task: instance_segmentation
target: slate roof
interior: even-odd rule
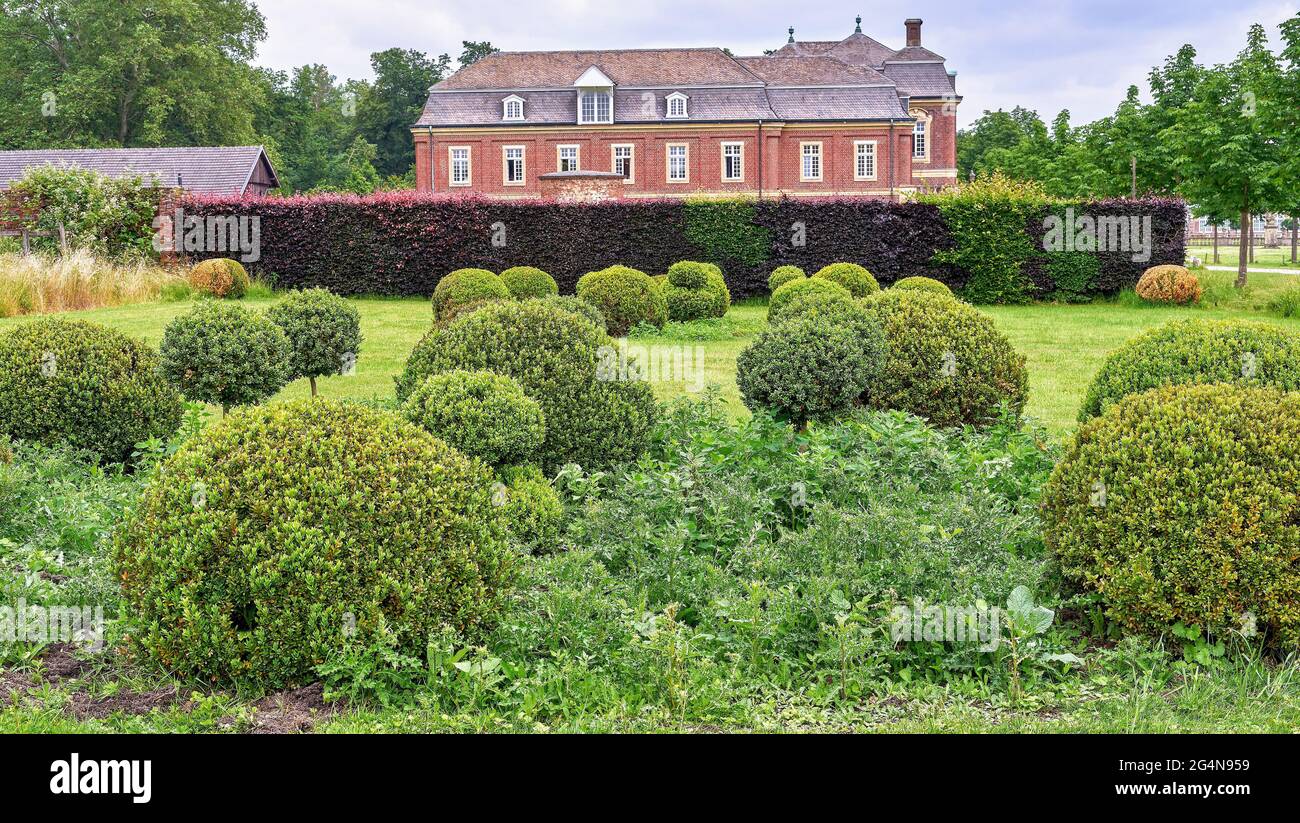
[[[146,179],[154,179],[161,186],[176,186],[178,179],[187,191],[206,194],[244,194],[258,161],[266,155],[262,146],[241,146],[237,147],[203,147],[0,151],[0,190],[7,189],[11,183],[22,178],[28,168],[51,165],[91,169],[111,177],[139,176]]]
[[[773,120],[876,120],[909,118],[899,98],[953,95],[956,87],[938,54],[918,46],[894,50],[857,31],[840,41],[797,41],[763,57],[735,57],[718,48],[516,52],[498,52],[482,58],[433,86],[416,127],[515,126],[522,121],[502,121],[502,100],[512,93],[524,98],[525,125],[574,124],[577,118],[574,82],[593,65],[615,83],[614,123],[675,122],[666,118],[664,95],[678,90],[688,95],[689,122]]]

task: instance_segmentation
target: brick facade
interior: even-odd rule
[[[960,99],[942,58],[920,46],[920,20],[908,20],[906,47],[896,52],[857,31],[842,41],[798,42],[793,39],[771,56],[735,58],[718,49],[503,53],[483,58],[434,87],[420,121],[413,127],[417,186],[421,191],[462,192],[507,199],[550,197],[556,189],[538,176],[571,169],[611,173],[630,160],[631,172],[620,184],[623,198],[658,198],[700,195],[795,196],[855,196],[892,199],[956,183],[956,109]],[[611,123],[577,124],[580,97],[593,88],[608,96]],[[914,154],[914,130],[918,121],[925,122],[925,153]],[[669,112],[669,98],[686,98],[686,114]],[[814,153],[820,174],[806,175],[805,152]],[[684,174],[679,160],[671,175],[669,151],[685,152]]]

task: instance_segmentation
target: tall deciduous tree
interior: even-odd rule
[[[375,167],[381,175],[402,175],[414,164],[414,148],[410,128],[417,120],[427,99],[429,87],[443,78],[450,66],[450,58],[446,53],[433,60],[420,51],[393,48],[370,55],[376,79],[357,103],[357,132],[376,148]]]
[[[1294,105],[1294,101],[1281,101],[1282,77],[1277,57],[1268,48],[1264,27],[1255,24],[1250,30],[1246,46],[1233,62],[1204,72],[1185,105],[1176,109],[1171,126],[1160,133],[1170,148],[1174,172],[1178,175],[1180,192],[1208,214],[1239,213],[1242,225],[1237,283],[1238,288],[1246,286],[1249,254],[1248,233],[1243,229],[1250,224],[1252,213],[1277,208],[1282,199],[1279,192],[1277,170],[1282,160],[1280,142],[1274,129],[1281,118],[1276,110],[1279,105]]]
[[[250,143],[254,141],[253,115],[261,89],[256,71],[248,66],[265,34],[264,18],[250,0],[0,0],[0,109],[6,113],[0,136],[5,147],[67,145],[135,146]]]

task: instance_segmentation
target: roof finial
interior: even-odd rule
[[[855,29],[856,34],[862,34],[861,23],[861,15],[858,15],[855,20],[856,24]]]
[[[787,43],[791,44],[795,43],[794,36],[794,27],[792,26],[788,28],[789,35]]]

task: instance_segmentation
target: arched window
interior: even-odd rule
[[[908,114],[916,119],[914,130],[913,161],[928,162],[931,137],[931,116],[923,110],[911,110]]]

